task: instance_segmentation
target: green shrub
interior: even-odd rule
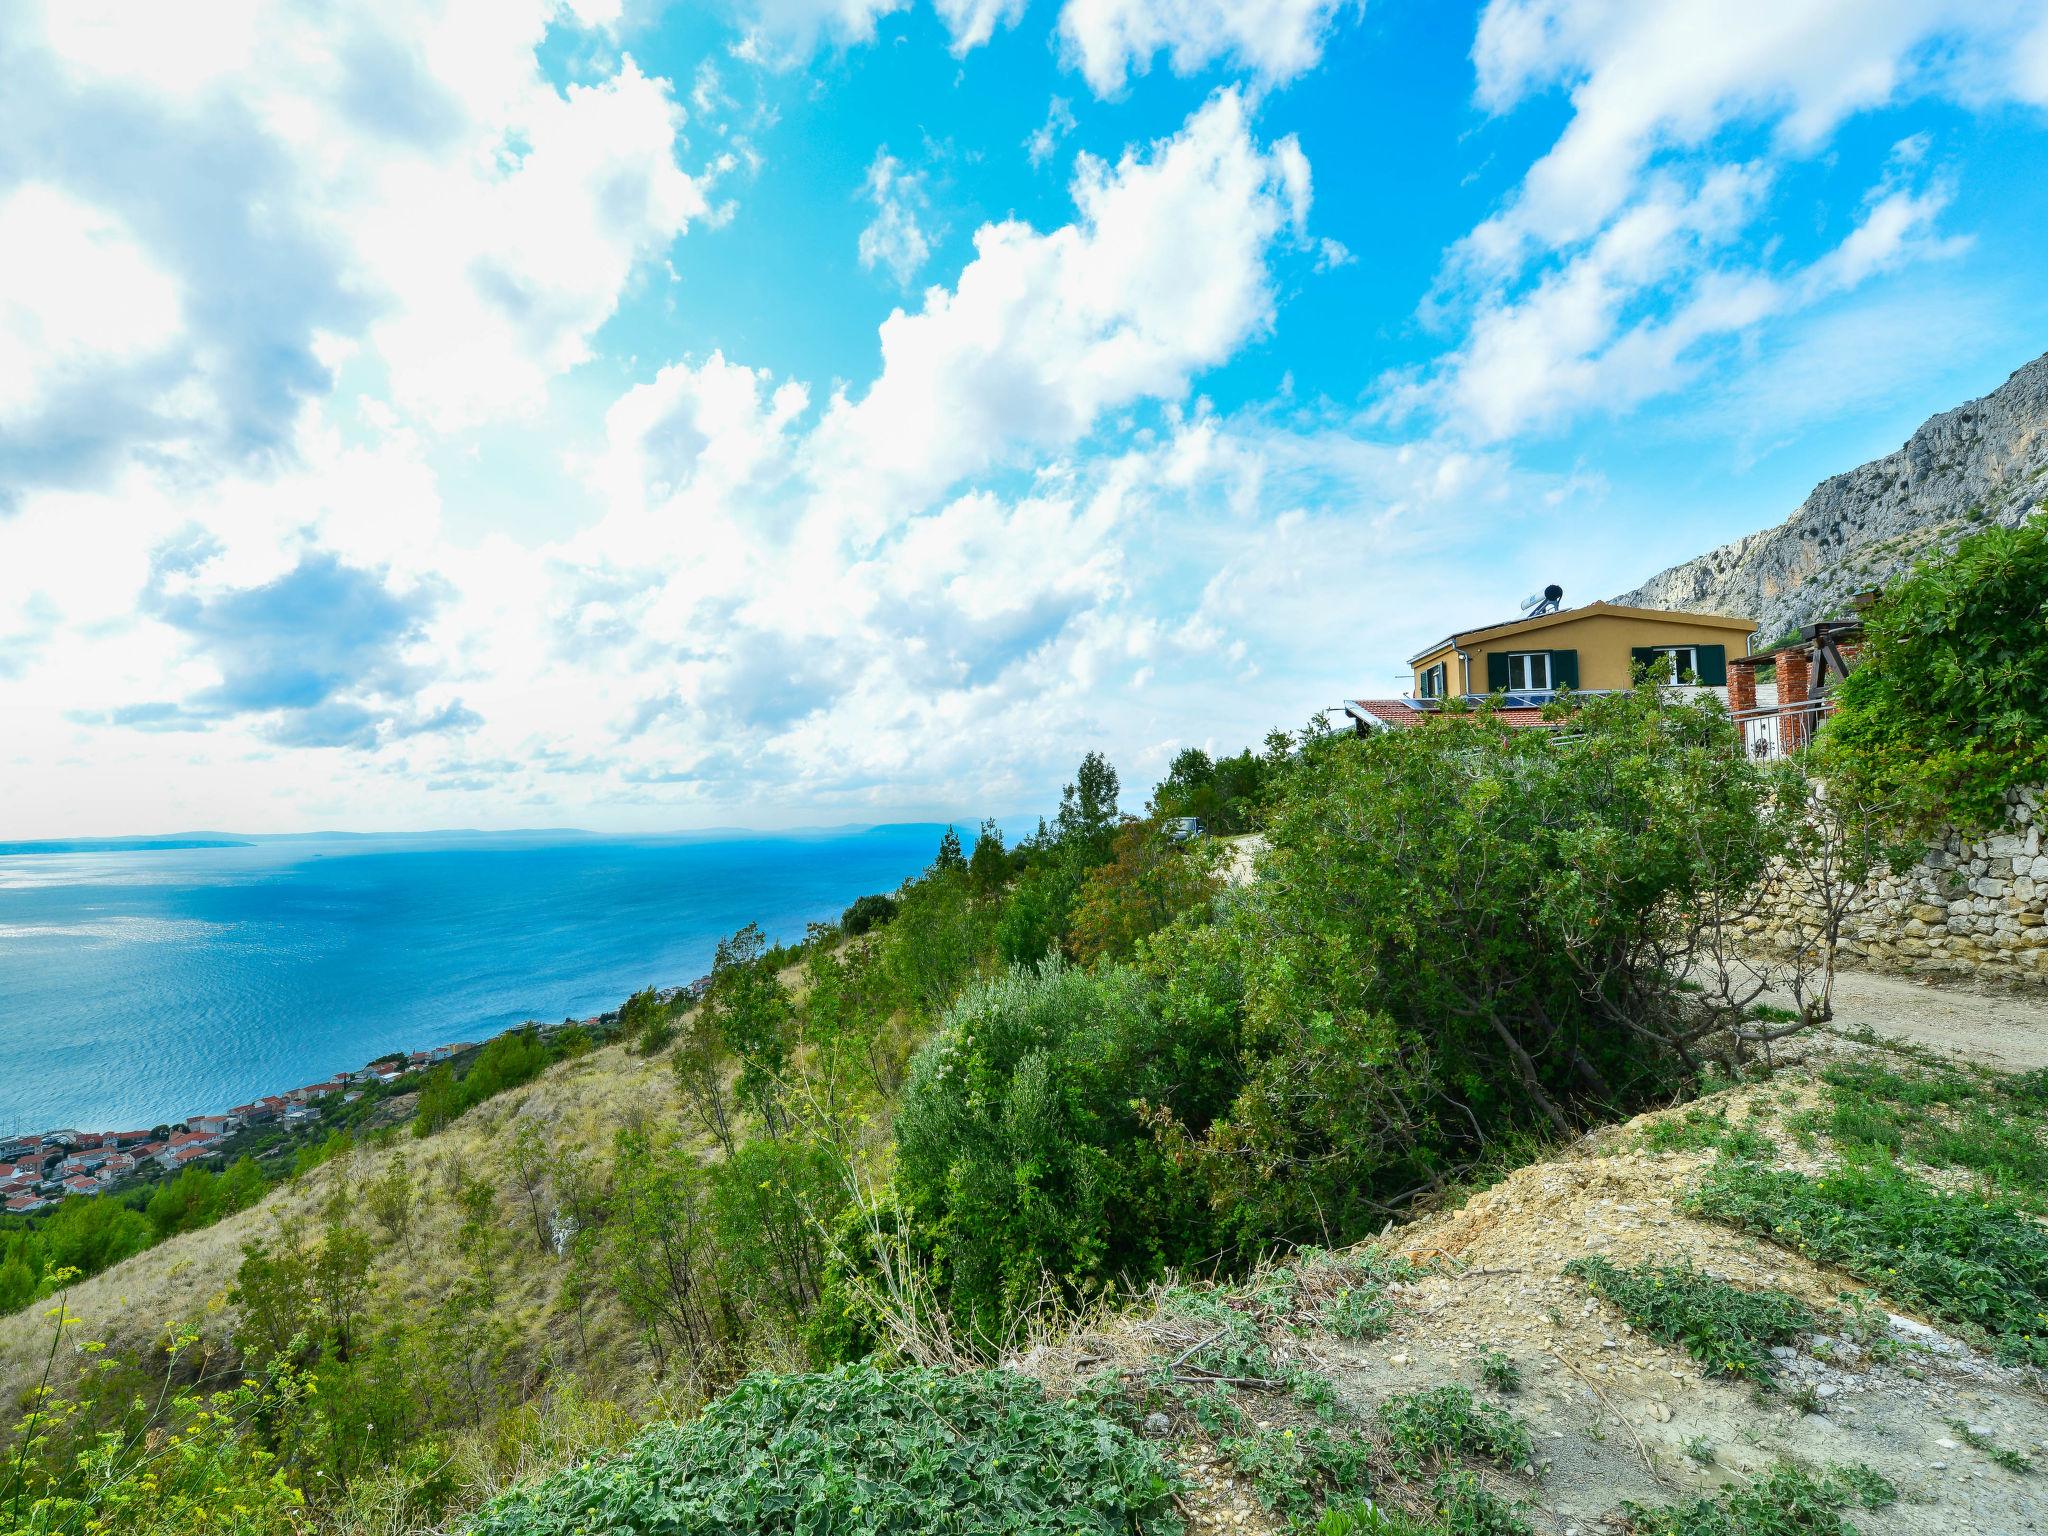
[[[1480,1357],[1479,1370],[1482,1382],[1501,1394],[1513,1394],[1519,1390],[1522,1380],[1520,1368],[1508,1355],[1498,1350],[1489,1350]]]
[[[1752,1479],[1745,1485],[1684,1506],[1647,1507],[1631,1503],[1623,1505],[1634,1536],[1856,1536],[1858,1528],[1842,1518],[1841,1510],[1854,1507],[1877,1509],[1897,1500],[1897,1489],[1875,1471],[1860,1465],[1830,1467],[1818,1477],[1789,1463],[1781,1463],[1766,1474]]]
[[[1435,718],[1420,729],[1309,744],[1270,813],[1262,880],[1226,905],[1212,936],[1171,929],[1154,942],[1146,964],[1181,987],[1215,986],[1216,1005],[1242,1014],[1245,1080],[1226,1116],[1171,1143],[1243,1240],[1339,1241],[1377,1227],[1408,1193],[1439,1184],[1490,1146],[1539,1130],[1550,1137],[1643,1101],[1698,1066],[1702,1003],[1677,991],[1669,963],[1697,911],[1748,891],[1792,820],[1781,786],[1733,747],[1732,728],[1718,707],[1667,702],[1652,695],[1585,699],[1567,741],[1509,728],[1484,714]]]
[[[947,1298],[969,1330],[986,1341],[998,1340],[1021,1309],[1035,1301],[1048,1281],[1072,1295],[1127,1277],[1143,1280],[1169,1266],[1197,1267],[1216,1250],[1213,1219],[1200,1191],[1155,1144],[1137,1105],[1148,1100],[1204,1120],[1230,1081],[1228,1043],[1173,1015],[1159,989],[1135,972],[1114,966],[1090,973],[1052,961],[970,984],[913,1063],[896,1124],[900,1189],[939,1268]]]
[[[1330,1499],[1347,1499],[1370,1492],[1373,1446],[1354,1432],[1313,1425],[1302,1429],[1274,1428],[1222,1440],[1219,1447],[1242,1476],[1250,1480],[1266,1507],[1292,1518],[1310,1517]]]
[[[863,1365],[813,1375],[751,1375],[691,1423],[655,1425],[617,1457],[578,1467],[506,1494],[486,1508],[470,1528],[475,1536],[776,1536],[827,1531],[855,1536],[1091,1536],[1140,1536],[1179,1530],[1171,1509],[1172,1471],[1157,1449],[1077,1401],[1052,1401],[1036,1384],[1014,1372],[882,1371]]]
[[[1818,737],[1826,772],[1852,802],[1883,807],[1888,819],[1909,842],[1949,825],[1982,832],[2000,824],[2007,789],[2048,780],[2048,692],[2039,683],[2048,673],[2048,521],[2037,517],[2020,528],[1993,528],[1965,539],[1949,554],[1934,557],[1882,593],[1864,615],[1864,650],[1860,663],[1836,691],[1837,709]]]
[[[1772,1347],[1787,1345],[1815,1328],[1815,1316],[1805,1304],[1782,1292],[1744,1290],[1686,1264],[1641,1266],[1624,1270],[1599,1257],[1585,1257],[1568,1262],[1563,1273],[1581,1280],[1625,1315],[1629,1321],[1663,1343],[1680,1346],[1715,1373],[1768,1385],[1774,1380]]]
[[[887,894],[876,893],[859,897],[843,911],[839,925],[843,933],[850,937],[857,937],[884,926],[894,919],[898,910],[897,902]]]
[[[1752,1164],[1718,1163],[1684,1203],[1689,1212],[1750,1230],[1823,1263],[1835,1264],[1871,1284],[1888,1298],[1988,1337],[2001,1358],[2048,1367],[2048,1232],[2015,1201],[1946,1194],[1890,1167],[1851,1167],[1820,1179]]]

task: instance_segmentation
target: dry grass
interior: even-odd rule
[[[217,1340],[231,1325],[224,1302],[248,1242],[276,1243],[284,1233],[316,1233],[333,1215],[352,1215],[377,1244],[376,1282],[381,1306],[403,1312],[421,1310],[447,1293],[462,1260],[453,1192],[464,1177],[496,1188],[508,1235],[497,1309],[517,1340],[513,1357],[528,1366],[542,1358],[583,1368],[629,1407],[652,1399],[654,1383],[632,1331],[621,1318],[594,1306],[581,1325],[556,1305],[563,1264],[539,1250],[518,1204],[511,1171],[510,1147],[523,1128],[537,1124],[550,1145],[568,1154],[604,1155],[618,1129],[641,1120],[675,1121],[681,1109],[665,1057],[640,1058],[618,1043],[554,1065],[533,1083],[491,1099],[424,1141],[400,1127],[383,1145],[365,1145],[279,1187],[257,1205],[200,1232],[181,1235],[75,1286],[67,1299],[82,1338],[144,1345],[173,1321],[192,1321]],[[361,1191],[403,1155],[418,1193],[411,1240],[395,1245],[358,1211]],[[0,1391],[12,1402],[31,1382],[49,1342],[44,1306],[0,1319]]]

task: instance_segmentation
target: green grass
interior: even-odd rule
[[[1563,1273],[1582,1280],[1597,1295],[1616,1307],[1631,1323],[1665,1344],[1681,1347],[1715,1374],[1752,1381],[1768,1388],[1774,1381],[1772,1346],[1788,1345],[1814,1328],[1816,1320],[1810,1308],[1784,1292],[1745,1290],[1686,1264],[1623,1269],[1600,1257],[1585,1257],[1568,1262]]]
[[[803,1531],[889,1536],[933,1532],[1019,1536],[1164,1536],[1181,1528],[1170,1502],[1174,1486],[1170,1467],[1158,1449],[1078,1401],[1056,1401],[1014,1372],[883,1371],[861,1365],[812,1375],[751,1375],[689,1424],[659,1424],[640,1435],[621,1455],[566,1471],[498,1498],[469,1527],[476,1536],[752,1536]]]
[[[1930,1167],[1965,1170],[1977,1176],[1986,1188],[2021,1199],[2037,1210],[2048,1204],[2048,1140],[2042,1133],[2048,1121],[2048,1072],[2010,1074],[1919,1059],[1894,1051],[1895,1062],[1867,1059],[1835,1064],[1823,1074],[1829,1100],[1824,1108],[1805,1120],[1806,1128],[1829,1137],[1848,1159],[1857,1161],[1908,1160]]]
[[[1531,1528],[1516,1506],[1489,1492],[1470,1471],[1452,1471],[1438,1478],[1432,1489],[1433,1514],[1422,1522],[1362,1499],[1326,1509],[1313,1525],[1301,1526],[1311,1536],[1532,1536]]]
[[[1477,1401],[1463,1386],[1449,1385],[1389,1397],[1380,1404],[1377,1413],[1396,1467],[1411,1476],[1437,1470],[1464,1459],[1481,1459],[1506,1468],[1523,1468],[1531,1463],[1532,1446],[1527,1426],[1506,1411]]]
[[[1944,1193],[1890,1166],[1850,1166],[1822,1179],[1741,1162],[1718,1162],[1683,1203],[1688,1212],[1756,1233],[1817,1261],[1837,1265],[1866,1281],[1895,1303],[1918,1309],[1989,1342],[2002,1360],[2048,1367],[2048,1233],[2016,1200]]]
[[[1633,1536],[1856,1536],[1858,1528],[1843,1517],[1842,1511],[1855,1507],[1878,1509],[1897,1500],[1897,1489],[1879,1474],[1862,1465],[1831,1467],[1818,1476],[1783,1462],[1746,1485],[1687,1505],[1647,1507],[1631,1503],[1623,1505]]]
[[[1639,1144],[1648,1151],[1718,1150],[1731,1158],[1767,1158],[1775,1155],[1777,1148],[1770,1138],[1751,1125],[1731,1125],[1725,1111],[1694,1106],[1678,1117],[1668,1117],[1643,1128],[1639,1135]]]

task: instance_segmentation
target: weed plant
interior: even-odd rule
[[[1526,1425],[1504,1410],[1478,1401],[1463,1386],[1449,1385],[1388,1397],[1380,1406],[1377,1413],[1397,1469],[1409,1475],[1420,1475],[1470,1457],[1515,1470],[1529,1466],[1533,1447]]]
[[[754,1536],[798,1530],[881,1536],[945,1533],[974,1536],[1164,1536],[1181,1528],[1169,1505],[1174,1486],[1170,1467],[1156,1448],[1079,1402],[1050,1400],[1034,1382],[1013,1372],[884,1371],[861,1365],[808,1375],[751,1375],[692,1423],[655,1425],[615,1458],[574,1468],[499,1498],[472,1525],[473,1536]]]
[[[1567,1263],[1564,1273],[1584,1281],[1593,1292],[1619,1309],[1629,1321],[1663,1343],[1682,1347],[1715,1374],[1747,1380],[1768,1388],[1774,1383],[1772,1347],[1788,1345],[1815,1327],[1815,1316],[1806,1305],[1780,1291],[1747,1291],[1687,1264],[1642,1266],[1624,1270],[1601,1258],[1588,1256]]]
[[[1684,1203],[1688,1212],[1745,1229],[1825,1263],[1834,1264],[1870,1283],[1882,1294],[1989,1340],[2001,1360],[2048,1367],[2048,1232],[2014,1200],[1944,1193],[1892,1167],[1851,1167],[1823,1178],[1725,1160],[1715,1165]]]
[[[1788,1463],[1782,1463],[1747,1484],[1686,1505],[1651,1507],[1630,1503],[1623,1505],[1633,1536],[1857,1536],[1858,1528],[1843,1517],[1842,1511],[1852,1508],[1879,1509],[1897,1500],[1896,1487],[1862,1464],[1830,1467],[1818,1476]]]

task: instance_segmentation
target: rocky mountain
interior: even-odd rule
[[[1782,525],[1754,533],[1660,573],[1615,601],[1630,605],[1751,615],[1760,623],[1759,645],[1815,620],[1846,613],[1854,593],[1886,583],[1926,554],[1947,549],[1968,533],[1991,524],[2017,525],[2048,500],[2048,354],[2019,369],[1995,392],[1929,419],[1897,452],[1821,482]]]

